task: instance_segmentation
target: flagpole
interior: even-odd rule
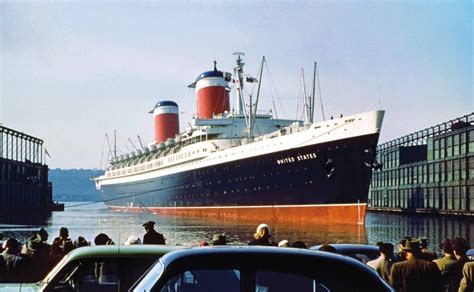
[[[45,153],[44,158],[44,164],[48,164],[46,162],[46,156],[50,158],[51,158],[51,157],[46,148],[44,148],[44,155]]]

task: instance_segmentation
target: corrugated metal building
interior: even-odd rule
[[[474,216],[474,113],[472,113],[402,137],[377,146],[377,157],[378,167],[373,171],[369,197],[370,210],[445,214]]]

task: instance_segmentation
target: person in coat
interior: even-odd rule
[[[143,244],[158,244],[165,245],[165,239],[163,235],[163,234],[157,232],[154,228],[155,222],[152,221],[148,221],[141,225],[145,228],[146,232],[143,237]]]
[[[254,240],[251,241],[247,244],[249,245],[270,246],[275,246],[269,239],[271,236],[270,232],[270,228],[267,224],[263,223],[257,227],[256,232],[254,235]]]
[[[389,243],[383,243],[379,245],[380,257],[371,261],[367,262],[367,265],[371,267],[385,280],[389,283],[390,277],[391,268],[394,262],[395,264],[394,253],[394,248],[393,244]]]
[[[470,247],[466,239],[460,237],[453,240],[453,250],[456,260],[455,262],[446,265],[444,271],[441,271],[443,281],[445,285],[447,292],[457,292],[462,278],[462,271],[465,264],[469,260],[466,254]]]
[[[440,248],[443,252],[443,256],[440,258],[433,261],[433,262],[437,264],[439,269],[442,274],[445,270],[447,265],[455,262],[456,261],[456,257],[454,256],[452,240],[448,239],[444,239],[440,245],[439,246]]]
[[[445,291],[441,279],[441,274],[436,264],[432,262],[421,259],[421,251],[418,241],[407,241],[403,249],[406,255],[406,261],[404,261],[393,264],[390,275],[390,283],[395,290],[396,291],[406,292],[413,291]]]
[[[474,262],[466,262],[464,266],[462,272],[462,277],[458,291],[461,292],[470,292],[474,291]]]

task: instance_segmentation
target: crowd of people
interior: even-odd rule
[[[380,257],[367,262],[368,266],[372,268],[397,291],[437,291],[458,292],[473,291],[474,262],[470,262],[466,254],[470,247],[466,239],[460,237],[453,239],[444,239],[439,246],[442,253],[440,257],[433,251],[428,248],[428,240],[424,238],[417,239],[407,236],[398,242],[396,253],[393,244],[389,243],[378,242]],[[84,237],[80,236],[74,241],[69,238],[69,230],[65,227],[61,227],[58,236],[49,244],[47,231],[42,228],[30,236],[24,245],[14,238],[7,238],[0,247],[0,282],[35,282],[44,278],[47,274],[64,256],[75,248],[92,245]],[[251,246],[277,246],[283,248],[308,248],[304,242],[298,241],[291,243],[287,240],[282,240],[277,243],[271,240],[271,231],[269,225],[262,223],[257,227],[252,240],[247,243]],[[148,221],[143,224],[145,231],[142,239],[135,235],[129,236],[123,245],[142,244],[166,244],[165,237],[154,229],[155,222]],[[225,234],[220,233],[214,235],[210,244],[205,240],[200,240],[197,246],[222,245],[227,245],[228,241]],[[106,233],[99,233],[94,240],[94,245],[114,245],[113,241]],[[329,244],[321,245],[320,251],[336,253],[336,248]],[[1,232],[0,240],[3,240]]]

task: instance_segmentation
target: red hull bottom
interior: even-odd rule
[[[357,224],[364,224],[367,204],[335,204],[333,205],[294,205],[274,206],[244,206],[236,207],[232,206],[226,207],[136,207],[108,206],[112,210],[137,213],[142,212],[149,212],[155,214],[177,216],[206,217],[212,217],[223,220],[227,219],[252,220],[261,220],[275,222],[319,223],[334,223]]]

